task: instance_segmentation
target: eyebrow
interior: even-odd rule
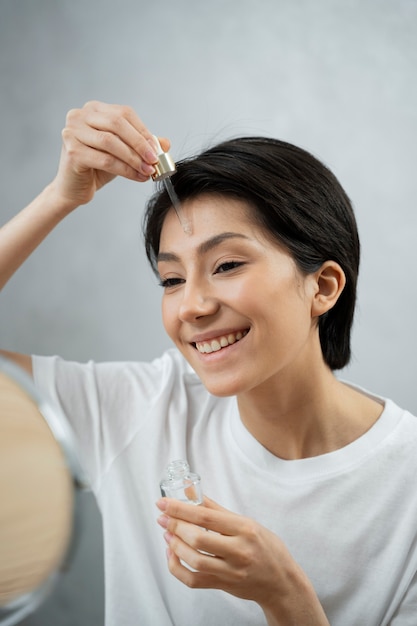
[[[203,242],[198,246],[197,251],[198,254],[204,254],[208,252],[222,243],[227,240],[236,238],[248,240],[250,239],[245,235],[240,233],[230,232],[225,232],[214,236],[211,238]],[[160,252],[157,257],[157,262],[166,261],[180,261],[180,257],[174,253],[168,252]]]

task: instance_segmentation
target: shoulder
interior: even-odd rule
[[[202,383],[190,366],[176,348],[168,350],[158,357],[149,362],[139,361],[113,361],[100,362],[90,361],[83,363],[72,361],[68,361],[57,356],[48,357],[40,356],[32,356],[34,379],[39,387],[49,389],[53,387],[70,390],[83,389],[87,395],[113,396],[114,400],[118,396],[142,395],[151,398],[163,392],[174,388],[179,389],[185,386],[202,387]]]
[[[119,383],[125,381],[129,384],[151,387],[156,390],[158,388],[164,388],[179,384],[201,386],[202,384],[195,372],[177,349],[173,348],[166,351],[160,356],[148,362],[137,361],[119,362],[108,362],[95,364],[95,368],[98,376],[112,380],[117,380]]]
[[[355,383],[341,379],[340,382],[349,387],[361,395],[382,406],[382,413],[379,421],[384,422],[388,426],[390,425],[394,428],[401,424],[402,428],[406,423],[412,428],[417,428],[417,417],[408,410],[403,408],[394,400],[388,397],[371,391]]]

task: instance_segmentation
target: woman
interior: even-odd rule
[[[333,373],[348,363],[359,259],[359,243],[351,203],[333,175],[311,155],[287,143],[261,138],[242,138],[221,144],[179,165],[172,181],[191,231],[184,230],[164,190],[149,202],[144,228],[147,256],[161,279],[163,323],[176,347],[151,363],[70,363],[59,359],[6,353],[32,374],[38,386],[61,405],[71,423],[103,517],[106,582],[106,618],[108,625],[260,625],[415,625],[417,617],[417,494],[414,486],[417,467],[417,419],[391,402],[339,381]],[[53,228],[75,208],[88,202],[97,190],[117,175],[144,182],[153,172],[157,159],[153,137],[130,108],[93,102],[68,114],[60,166],[55,180],[23,212],[2,229],[0,249],[2,285]],[[171,499],[158,499],[158,526],[153,515],[159,480],[168,461],[184,457],[204,477],[205,505],[196,507]],[[170,142],[160,139],[165,150]]]

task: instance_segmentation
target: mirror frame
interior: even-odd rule
[[[74,494],[73,503],[73,519],[71,535],[66,552],[58,569],[50,574],[46,580],[38,587],[27,593],[23,594],[6,605],[0,606],[0,626],[14,626],[37,609],[51,592],[61,573],[69,569],[74,554],[80,538],[82,527],[82,512],[80,495],[82,491],[90,491],[90,486],[80,463],[74,436],[67,420],[61,409],[37,389],[31,377],[21,368],[13,362],[0,355],[0,372],[4,374],[17,384],[36,405],[39,412],[45,421],[62,451],[72,482]]]

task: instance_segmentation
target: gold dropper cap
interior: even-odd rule
[[[161,181],[173,175],[176,171],[176,167],[175,163],[172,158],[168,152],[164,152],[161,147],[159,141],[155,135],[154,138],[158,150],[157,151],[158,161],[155,165],[154,163],[155,171],[151,178],[155,181]]]

